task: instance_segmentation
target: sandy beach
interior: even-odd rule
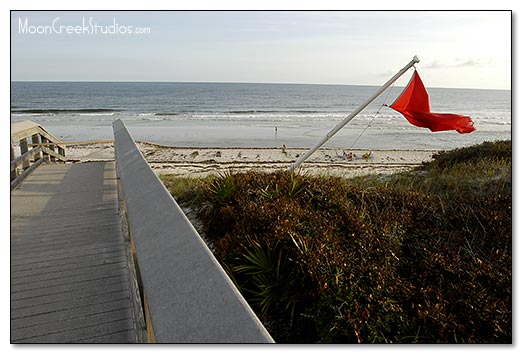
[[[165,146],[144,142],[138,142],[138,147],[154,171],[158,174],[170,174],[182,177],[202,177],[212,174],[217,174],[230,170],[238,172],[252,170],[268,172],[288,168],[297,158],[308,150],[307,148],[287,148],[285,152],[280,148],[195,148]],[[435,150],[373,150],[373,158],[366,158],[362,156],[370,151],[364,150],[332,149],[326,148],[319,150],[300,166],[299,172],[317,175],[327,175],[342,176],[347,178],[369,174],[390,174],[410,169],[432,159]],[[97,161],[114,159],[114,150],[112,142],[99,144],[67,146],[66,153],[70,161]],[[351,152],[353,158],[349,158]]]

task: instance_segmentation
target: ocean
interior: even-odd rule
[[[112,122],[118,118],[124,121],[135,139],[169,146],[192,147],[277,147],[284,144],[288,147],[311,147],[379,88],[375,86],[286,84],[214,83],[84,82],[11,82],[11,122],[30,120],[41,124],[63,141],[78,141],[112,139]],[[475,124],[476,131],[468,134],[460,134],[453,131],[434,133],[410,124],[399,114],[382,104],[392,104],[404,88],[392,87],[358,115],[326,144],[327,147],[362,149],[448,149],[476,144],[486,141],[511,139],[511,90],[497,90],[428,88],[432,112],[470,115]]]

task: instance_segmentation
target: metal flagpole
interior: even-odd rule
[[[402,69],[390,79],[376,92],[366,101],[362,104],[348,116],[342,121],[338,124],[320,141],[306,153],[293,163],[289,168],[290,172],[296,168],[339,131],[343,127],[350,121],[367,106],[381,94],[390,86],[401,76],[410,68],[415,64],[419,62],[418,56],[414,56],[412,60]]]

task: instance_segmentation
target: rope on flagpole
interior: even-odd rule
[[[354,141],[349,148],[350,149],[352,149],[362,136],[367,130],[371,125],[380,111],[382,107],[386,106],[384,104],[379,107],[379,108],[370,121],[362,131],[357,137]]]
[[[370,121],[358,136],[349,148],[350,149],[352,149],[362,136],[363,135],[364,135],[367,130],[371,125],[383,107],[388,106],[386,105],[388,104],[385,103],[381,104],[376,112],[373,116]],[[387,102],[388,99],[393,87],[395,86],[395,82],[386,90],[388,91],[386,96],[383,102]]]

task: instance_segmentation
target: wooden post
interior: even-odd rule
[[[10,151],[11,161],[15,159],[14,144],[14,143],[11,137]],[[11,171],[10,175],[11,181],[15,179],[17,176],[17,172],[16,167],[15,169]]]
[[[53,151],[56,151],[55,145],[52,142],[51,145],[48,146],[49,149]],[[55,162],[56,160],[55,156],[50,155],[50,160],[51,162]]]
[[[24,138],[20,140],[20,149],[21,155],[22,155],[28,151],[28,142],[27,138]],[[22,166],[23,170],[24,170],[30,167],[30,162],[29,160],[25,160],[22,164]]]
[[[32,135],[32,144],[40,144],[41,140],[40,138],[40,134],[37,133]],[[42,152],[39,152],[34,155],[34,160],[35,162],[42,158],[43,158],[43,156]],[[34,149],[34,146],[33,147]]]
[[[65,157],[65,149],[59,146],[57,146],[59,155]],[[65,162],[64,160],[63,162]]]
[[[50,155],[44,151],[43,154],[43,158],[48,161],[51,161]],[[46,138],[42,136],[42,144],[48,144],[49,142],[50,141]],[[47,147],[47,145],[42,145],[45,147]]]

